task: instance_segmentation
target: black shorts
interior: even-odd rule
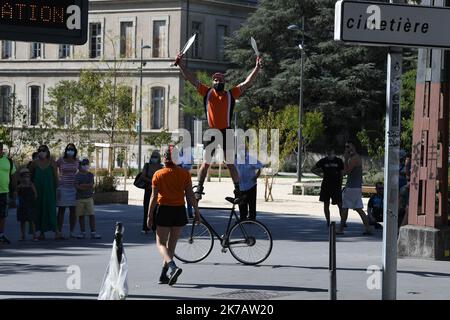
[[[8,216],[9,201],[9,197],[8,193],[0,193],[0,218],[4,218]]]
[[[332,199],[331,203],[334,205],[343,203],[342,202],[342,192],[340,187],[332,187],[322,186],[321,188],[319,201],[324,202],[330,202],[330,198]]]
[[[227,129],[231,129],[229,128],[225,129],[216,129],[219,130],[221,132],[222,138],[222,143],[219,144],[221,145],[223,152],[224,150],[224,156],[226,156],[227,144],[227,135],[226,133]],[[215,137],[213,136],[210,141],[204,141],[204,148],[205,148],[215,141]],[[211,153],[211,156],[214,156],[215,154],[216,149],[214,148]],[[209,155],[205,155],[206,157]],[[206,159],[208,159],[207,157]]]
[[[160,205],[157,210],[156,215],[156,226],[166,227],[185,226],[188,222],[187,215],[185,206],[168,206]]]

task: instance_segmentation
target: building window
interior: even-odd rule
[[[229,36],[228,35],[228,27],[225,25],[217,25],[217,32],[216,36],[217,42],[217,60],[221,61],[225,61],[224,51],[225,37]]]
[[[59,57],[60,59],[69,58],[70,56],[70,45],[66,44],[63,44],[59,45]]]
[[[13,42],[8,40],[4,40],[3,42],[2,40],[2,59],[8,59],[12,58],[12,52]]]
[[[122,86],[120,86],[117,91],[117,96],[118,114],[119,118],[123,117],[127,117],[132,113],[133,97],[133,91],[132,87]]]
[[[41,58],[42,56],[42,43],[34,42],[32,43],[31,44],[31,57],[32,59]]]
[[[165,89],[163,88],[157,87],[159,88],[152,88],[151,93],[152,91],[152,124],[151,128],[154,129],[159,129],[163,128],[164,124],[164,117],[165,95]]]
[[[11,113],[12,97],[12,90],[10,86],[1,86],[0,89],[0,123],[9,123],[11,120],[11,116],[10,118]]]
[[[166,57],[167,36],[166,31],[166,22],[167,21],[164,20],[160,21],[154,21],[153,24],[153,57]]]
[[[90,42],[89,46],[90,52],[89,58],[97,58],[101,56],[102,48],[102,30],[101,23],[91,23],[89,24],[90,36],[89,35]]]
[[[30,108],[30,125],[37,125],[39,121],[40,105],[40,98],[41,88],[38,86],[31,86],[30,89],[30,104],[29,102]]]
[[[133,53],[133,22],[129,21],[131,22],[121,22],[120,25],[120,57],[123,58],[131,58]]]
[[[192,48],[192,58],[202,59],[202,56],[203,43],[202,38],[203,34],[202,29],[202,23],[200,22],[193,21],[192,24],[192,34],[196,33],[198,35],[197,36]]]

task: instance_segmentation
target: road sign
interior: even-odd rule
[[[446,31],[450,29],[450,8],[446,7],[438,7],[372,2],[363,2],[351,0],[339,0],[335,6],[335,40],[366,45],[409,47],[450,48],[450,34]]]
[[[10,0],[6,1],[0,1],[0,39],[9,40],[15,40],[33,42],[39,42],[69,44],[75,44],[80,45],[86,43],[87,39],[88,9],[88,0]]]

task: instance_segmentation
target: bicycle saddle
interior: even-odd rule
[[[226,197],[225,200],[226,200],[231,203],[234,204],[239,204],[240,200],[239,198]]]

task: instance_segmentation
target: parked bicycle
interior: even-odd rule
[[[267,259],[271,252],[273,243],[271,234],[268,228],[261,222],[254,220],[247,220],[241,221],[236,214],[235,207],[239,200],[229,197],[224,198],[232,204],[232,206],[225,234],[221,235],[213,228],[201,214],[200,217],[200,222],[196,223],[192,221],[184,228],[178,241],[174,256],[181,261],[187,263],[193,263],[201,261],[207,257],[213,249],[214,243],[214,236],[219,240],[222,247],[222,252],[226,253],[228,249],[234,258],[240,262],[247,265],[255,265],[260,263]],[[234,217],[234,225],[232,223]]]

